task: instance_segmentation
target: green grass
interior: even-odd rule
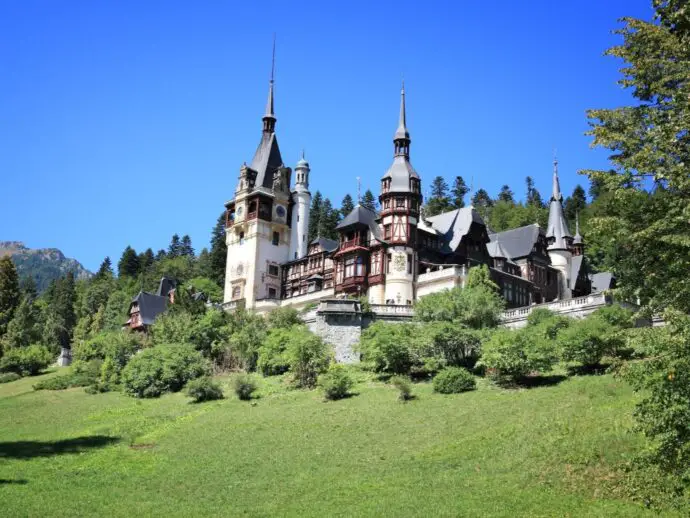
[[[250,403],[237,400],[223,377],[227,400],[191,405],[182,394],[167,395],[157,400],[137,400],[115,393],[88,395],[80,388],[56,392],[30,390],[37,377],[0,385],[0,505],[4,516],[529,516],[643,516],[652,513],[629,501],[615,499],[607,489],[618,465],[641,447],[641,438],[629,432],[634,397],[628,387],[607,375],[570,378],[557,385],[521,390],[500,390],[482,380],[477,391],[450,396],[434,394],[429,383],[414,385],[415,401],[400,403],[396,389],[361,377],[353,398],[326,403],[318,391],[287,391],[277,378],[263,380],[259,399]]]

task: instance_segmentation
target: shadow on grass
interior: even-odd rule
[[[28,483],[28,481],[23,479],[0,479],[0,486],[5,485],[24,485]]]
[[[64,454],[71,454],[83,452],[91,449],[104,447],[119,441],[120,437],[115,437],[96,435],[56,441],[49,441],[45,442],[37,441],[27,441],[5,442],[0,443],[0,459],[28,459],[36,457],[45,457]]]
[[[500,387],[506,389],[529,389],[533,388],[555,386],[567,379],[566,375],[538,375],[528,376],[518,379],[494,379],[494,382]]]
[[[599,364],[594,365],[570,366],[567,369],[569,374],[575,376],[603,375],[608,371],[609,365]]]

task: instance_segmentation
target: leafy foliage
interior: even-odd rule
[[[323,390],[325,398],[329,400],[336,400],[346,398],[350,393],[350,391],[354,385],[354,381],[345,366],[340,364],[332,364],[326,373],[322,374],[318,378],[318,385]]]
[[[609,351],[608,344],[606,337],[611,330],[611,326],[607,324],[604,320],[596,317],[592,317],[577,321],[568,328],[560,332],[558,336],[558,342],[561,349],[561,356],[564,361],[569,362],[576,362],[585,367],[591,367],[599,365],[602,358]]]
[[[54,357],[46,347],[38,344],[34,344],[27,347],[18,348],[14,348],[7,351],[0,361],[0,372],[13,372],[23,376],[32,376],[38,374],[50,365],[54,361]]]
[[[165,344],[146,349],[133,357],[123,370],[121,376],[124,392],[130,396],[147,398],[160,396],[164,392],[177,392],[189,381],[209,373],[210,365],[193,346],[185,344]]]
[[[0,258],[0,337],[6,333],[7,326],[12,319],[15,311],[20,303],[20,296],[19,279],[14,264],[9,256],[4,256]]]
[[[14,372],[6,372],[8,373],[4,373],[0,374],[0,384],[15,381],[19,379],[21,379],[21,375],[18,374]]]
[[[185,388],[185,393],[188,397],[192,398],[194,402],[198,403],[208,401],[221,399],[224,397],[222,388],[218,383],[213,381],[211,377],[207,376],[202,376],[188,382]]]
[[[319,337],[310,332],[305,326],[293,326],[290,338],[287,343],[285,354],[289,369],[293,376],[293,382],[297,387],[306,388],[313,388],[316,384],[318,375],[327,369],[330,357],[330,351],[328,345]]]
[[[501,381],[518,381],[534,371],[547,371],[554,365],[558,358],[557,350],[554,341],[546,338],[537,326],[532,326],[514,331],[501,329],[494,332],[482,345],[482,356],[478,364],[487,369],[488,373]]]
[[[414,346],[414,326],[410,324],[394,324],[376,321],[362,332],[360,343],[360,351],[362,355],[362,362],[369,368],[377,372],[389,374],[408,374],[414,362],[413,350]]]
[[[412,393],[412,385],[410,379],[404,376],[393,376],[390,380],[391,385],[393,385],[399,392],[398,400],[404,401],[408,401],[414,398],[414,396]]]
[[[459,393],[469,391],[476,388],[476,382],[474,377],[470,372],[465,369],[456,367],[449,367],[439,372],[433,379],[433,387],[435,392],[446,394]]]
[[[241,374],[234,377],[233,387],[235,393],[240,400],[246,401],[250,400],[257,389],[257,384],[253,376],[249,374]]]

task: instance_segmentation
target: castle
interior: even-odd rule
[[[578,225],[574,236],[570,232],[564,214],[558,176],[558,163],[554,161],[553,184],[547,229],[535,224],[493,234],[472,206],[429,217],[424,217],[421,179],[410,160],[411,137],[407,127],[404,84],[402,89],[398,125],[393,138],[393,162],[381,179],[378,213],[358,204],[338,225],[339,240],[320,238],[308,242],[310,195],[310,166],[303,156],[295,166],[295,182],[292,186],[292,170],[284,165],[275,130],[274,83],[271,77],[261,139],[251,163],[242,165],[234,197],[225,203],[227,256],[223,306],[227,309],[242,307],[262,312],[285,304],[299,308],[326,299],[366,296],[373,309],[394,306],[409,306],[424,295],[464,284],[469,267],[486,264],[509,307],[520,307],[590,294],[593,288],[584,253],[585,247]],[[594,291],[609,288],[594,283]]]

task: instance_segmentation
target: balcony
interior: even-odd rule
[[[225,311],[234,311],[238,309],[241,309],[245,307],[245,300],[244,298],[238,299],[222,303],[221,308]]]

